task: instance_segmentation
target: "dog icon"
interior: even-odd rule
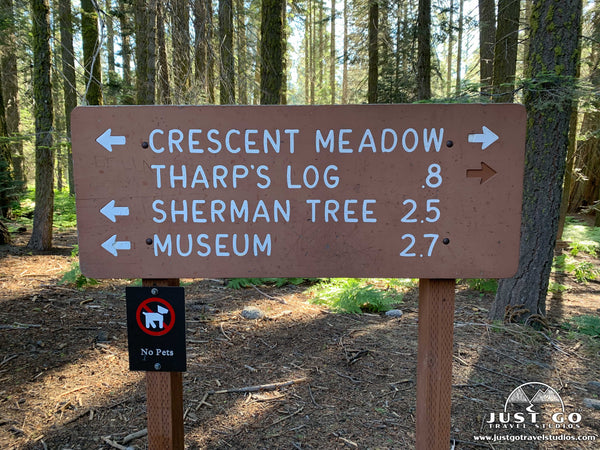
[[[159,305],[157,307],[157,312],[150,312],[142,311],[145,317],[145,327],[148,329],[153,328],[164,329],[164,315],[168,314],[169,310]]]

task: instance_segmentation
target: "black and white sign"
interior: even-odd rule
[[[149,371],[182,372],[186,370],[185,314],[184,293],[184,287],[126,287],[128,339],[130,370]]]

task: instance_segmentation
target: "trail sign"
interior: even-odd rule
[[[438,278],[497,278],[513,276],[518,263],[525,134],[525,109],[519,105],[459,105],[419,104],[413,105],[293,106],[153,106],[79,107],[71,114],[81,269],[85,275],[97,278],[265,277],[272,276],[368,276]]]
[[[128,341],[130,364],[130,370],[157,371],[186,371],[185,318],[184,293],[184,287],[126,287]]]

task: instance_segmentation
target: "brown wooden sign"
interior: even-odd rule
[[[85,275],[98,278],[135,278],[314,276],[453,278],[462,277],[512,277],[518,264],[526,117],[522,105],[459,105],[420,104],[407,105],[297,106],[153,106],[79,107],[71,114],[81,269]]]

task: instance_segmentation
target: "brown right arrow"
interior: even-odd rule
[[[481,162],[481,169],[467,169],[466,174],[467,178],[480,178],[480,184],[484,183],[496,174],[497,172],[485,163]]]

